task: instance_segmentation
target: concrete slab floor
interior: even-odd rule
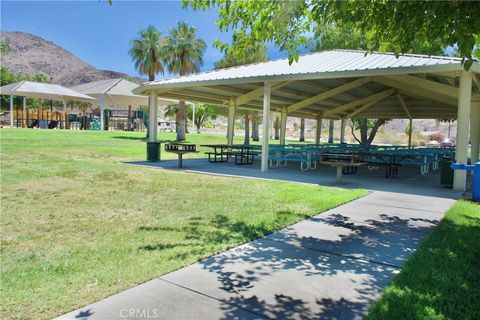
[[[433,197],[456,199],[462,194],[440,185],[440,175],[438,170],[432,171],[425,175],[421,175],[419,169],[414,167],[400,167],[397,177],[385,179],[385,169],[370,170],[364,166],[359,168],[357,174],[351,175],[344,175],[340,184],[336,184],[336,169],[325,165],[320,165],[314,170],[301,171],[298,163],[289,164],[286,168],[271,168],[263,174],[260,170],[260,164],[258,160],[251,165],[235,165],[232,159],[225,163],[209,163],[207,159],[185,159],[183,169],[178,169],[176,160],[165,160],[158,162],[128,162],[131,164],[178,171],[249,178],[287,181],[338,187],[349,189],[364,189],[374,191],[390,192]]]

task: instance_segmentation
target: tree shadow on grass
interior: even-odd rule
[[[225,308],[225,319],[240,318],[242,310],[247,310],[262,317],[283,319],[290,318],[322,318],[353,319],[363,317],[367,312],[369,305],[377,298],[382,287],[386,285],[398,269],[387,265],[372,264],[347,255],[343,256],[322,252],[317,249],[332,246],[333,251],[338,244],[344,243],[354,247],[366,245],[357,239],[368,234],[370,246],[385,246],[385,234],[372,232],[376,228],[406,230],[401,228],[409,222],[387,217],[370,228],[359,226],[347,216],[333,216],[328,220],[321,223],[353,230],[351,234],[335,241],[321,240],[292,233],[276,232],[264,238],[259,238],[270,233],[274,228],[260,224],[251,224],[241,221],[233,221],[229,216],[217,215],[210,219],[198,217],[191,218],[189,223],[181,228],[154,226],[142,226],[139,231],[157,232],[182,230],[185,234],[185,241],[196,244],[191,248],[198,248],[206,244],[216,245],[241,243],[253,239],[257,239],[239,247],[203,260],[188,269],[194,268],[198,274],[192,278],[187,275],[181,278],[187,282],[179,284],[212,296],[230,305]],[[168,250],[173,247],[155,243],[146,249]],[[287,215],[295,213],[286,211],[277,213],[277,221],[280,225]],[[205,273],[214,275],[213,283],[208,276],[201,276]],[[297,240],[295,244],[290,243],[292,239]],[[280,234],[284,238],[276,238]],[[231,308],[232,305],[240,309]]]

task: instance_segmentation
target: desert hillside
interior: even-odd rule
[[[100,70],[80,59],[70,52],[52,42],[32,34],[21,32],[14,32],[0,31],[0,38],[7,43],[11,49],[9,53],[2,55],[1,60],[1,66],[7,68],[13,72],[18,73],[33,74],[42,72],[53,78],[53,82],[68,86],[109,78],[128,78],[127,74],[112,71]]]

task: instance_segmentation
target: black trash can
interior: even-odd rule
[[[451,164],[453,163],[453,159],[449,157],[444,157],[440,160],[439,164],[440,172],[440,184],[446,186],[451,187],[453,186],[453,182],[454,172],[452,168],[451,170]]]
[[[159,161],[160,159],[160,142],[147,142],[147,161],[153,161],[151,162]]]

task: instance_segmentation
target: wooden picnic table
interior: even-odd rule
[[[366,164],[360,161],[360,157],[359,154],[353,153],[341,153],[330,152],[326,153],[320,153],[320,158],[319,163],[331,166],[336,168],[336,183],[340,183],[342,178],[343,174],[353,174],[357,172],[358,165],[359,166]]]
[[[238,145],[218,144],[206,144],[200,146],[205,147],[212,148],[214,152],[205,152],[205,154],[208,154],[208,158],[209,162],[213,163],[220,162],[227,162],[230,157],[235,157],[235,164],[238,165],[253,164],[254,157],[259,154],[255,151],[256,147],[250,145],[236,144]]]

